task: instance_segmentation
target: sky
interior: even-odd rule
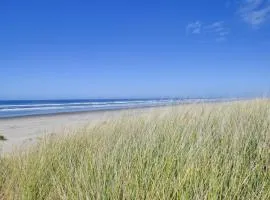
[[[269,95],[270,91],[270,0],[165,0],[161,1],[153,0],[46,0],[0,0],[0,99],[48,99],[71,98],[139,98],[162,97],[222,97],[259,96]]]

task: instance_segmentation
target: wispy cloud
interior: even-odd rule
[[[189,23],[186,28],[186,33],[189,34],[200,34],[201,32],[202,23],[200,21],[196,21],[196,22]]]
[[[257,28],[268,20],[270,19],[270,1],[268,0],[242,0],[241,3],[240,7],[238,11],[239,14],[244,21],[252,26],[252,27]]]
[[[226,32],[227,34],[229,33],[229,29],[226,27],[224,22],[222,21],[218,21],[220,22],[215,22],[207,26],[205,26],[205,30],[209,32],[221,34],[224,34],[224,36]]]
[[[187,25],[186,29],[186,33],[190,35],[190,34],[194,34],[198,35],[198,34],[207,36],[212,38],[216,41],[218,42],[222,42],[227,40],[227,36],[231,33],[230,32],[229,28],[226,27],[224,22],[222,21],[218,21],[208,24],[203,24],[202,22],[198,21],[197,21]]]
[[[216,41],[221,42],[225,41],[227,40],[226,36],[230,34],[230,29],[226,27],[224,22],[222,21],[218,21],[216,22],[215,22],[207,26],[205,26],[205,31],[209,33],[210,34],[211,34],[215,37]]]

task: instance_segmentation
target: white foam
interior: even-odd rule
[[[139,106],[156,105],[166,104],[171,103],[177,101],[171,100],[133,100],[135,101],[129,100],[131,101],[119,101],[97,102],[81,102],[75,103],[43,104],[36,104],[30,105],[32,104],[16,105],[4,105],[0,106],[0,115],[2,111],[3,112],[30,112],[44,110],[56,110],[54,111],[61,110],[69,110],[74,111],[78,110],[91,109],[96,109],[101,108],[99,109],[108,108],[118,108]]]

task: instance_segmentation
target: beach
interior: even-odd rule
[[[64,134],[65,132],[69,133],[83,127],[97,123],[112,120],[124,115],[137,115],[141,113],[146,113],[152,111],[160,112],[163,108],[178,107],[184,104],[211,103],[227,100],[221,99],[188,99],[184,100],[160,99],[150,99],[125,100],[127,99],[115,100],[110,99],[108,100],[73,100],[27,101],[8,101],[0,102],[0,136],[4,136],[5,140],[0,142],[0,154],[9,153],[15,150],[19,151],[24,150],[37,142],[37,140],[47,135]],[[75,106],[77,109],[73,110]]]
[[[248,101],[213,103],[206,103],[122,110],[78,113],[4,119],[0,120],[1,133],[6,137],[7,141],[2,141],[4,154],[0,156],[0,199],[169,199],[210,199],[270,199],[270,183],[269,179],[270,165],[269,148],[270,106],[268,98]]]
[[[9,153],[15,150],[21,149],[19,150],[25,149],[31,145],[36,143],[37,140],[46,135],[59,134],[63,134],[66,132],[70,132],[79,128],[89,125],[115,119],[125,115],[132,115],[137,114],[137,115],[157,109],[161,110],[161,107],[151,108],[146,108],[127,109],[119,110],[115,110],[99,111],[59,114],[32,116],[19,117],[3,119],[0,119],[0,135],[4,136],[6,140],[4,141],[0,141],[0,145],[1,153]]]
[[[42,115],[22,116],[18,117],[0,118],[0,135],[4,136],[5,140],[0,142],[0,154],[10,153],[14,151],[21,151],[26,149],[37,142],[37,140],[47,135],[56,135],[68,133],[73,132],[77,130],[86,126],[93,125],[107,121],[111,121],[118,118],[125,116],[146,114],[155,112],[161,114],[165,111],[171,108],[180,108],[186,105],[183,101],[183,103],[179,105],[164,105],[148,107],[141,107],[117,109],[107,110],[89,111],[58,113]],[[219,104],[222,102],[208,100],[208,102],[202,102],[186,103],[190,105],[211,104]],[[223,101],[224,104],[226,101]]]

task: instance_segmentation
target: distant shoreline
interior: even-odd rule
[[[43,114],[37,114],[20,116],[2,117],[0,117],[0,121],[8,120],[13,119],[25,119],[29,118],[29,119],[33,118],[44,117],[63,116],[69,116],[79,114],[87,114],[85,115],[92,113],[112,112],[116,111],[131,110],[143,109],[152,108],[156,108],[172,106],[177,106],[187,104],[189,103],[182,103],[184,104],[166,105],[151,106],[133,107],[121,108],[109,109],[91,110],[78,111],[68,112],[70,111],[64,112],[53,113]]]
[[[101,122],[119,118],[124,114],[133,115],[139,115],[147,113],[153,111],[161,112],[169,108],[177,107],[187,105],[212,104],[231,102],[237,100],[222,100],[224,101],[206,102],[202,102],[184,103],[172,105],[168,105],[150,106],[130,108],[104,110],[61,113],[42,115],[24,116],[5,118],[0,118],[0,135],[3,135],[7,140],[1,142],[0,154],[12,152],[14,148],[25,148],[31,144],[35,143],[38,138],[42,137],[47,134],[61,134],[66,129],[70,129],[75,130],[89,124],[99,123]]]
[[[202,99],[196,102],[185,102],[185,101],[174,103],[161,104],[143,105],[130,106],[114,108],[101,108],[94,110],[89,110],[69,111],[60,111],[52,113],[33,114],[29,114],[14,116],[0,116],[0,121],[3,121],[12,119],[16,119],[29,118],[29,119],[39,117],[43,117],[60,116],[64,116],[78,114],[87,114],[91,113],[108,112],[117,111],[128,110],[132,110],[150,108],[156,108],[172,106],[176,106],[189,104],[208,103],[215,103],[228,102],[244,100],[245,99],[209,99],[206,101],[207,99]]]

